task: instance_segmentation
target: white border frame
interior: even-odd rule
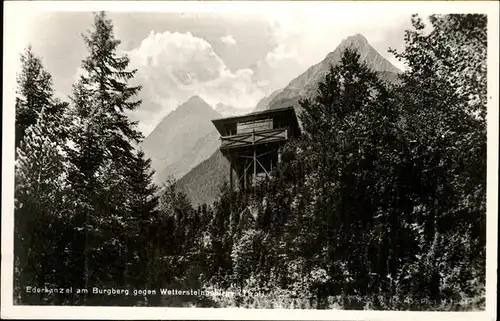
[[[83,319],[232,319],[248,320],[252,319],[269,320],[273,319],[294,320],[399,320],[403,318],[407,320],[496,320],[497,285],[498,201],[498,118],[499,16],[499,3],[491,1],[463,1],[377,2],[345,2],[341,1],[329,2],[270,2],[258,1],[225,2],[175,1],[169,2],[129,1],[8,1],[4,3],[4,47],[3,128],[2,191],[1,314],[2,318],[53,319],[76,318]],[[34,14],[41,11],[91,11],[104,10],[109,11],[164,12],[247,12],[251,13],[290,9],[327,11],[333,7],[348,11],[366,10],[372,12],[379,11],[383,13],[389,11],[409,14],[416,12],[422,15],[436,13],[488,13],[488,109],[487,122],[488,126],[487,173],[487,207],[486,310],[482,312],[415,312],[324,310],[287,310],[281,309],[265,310],[245,309],[129,307],[93,307],[13,306],[13,259],[14,141],[13,137],[14,127],[15,75],[19,52],[8,51],[19,43],[19,33],[23,29],[15,16]]]

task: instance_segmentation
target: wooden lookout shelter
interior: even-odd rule
[[[243,190],[251,186],[257,180],[268,175],[275,165],[281,161],[281,147],[291,138],[300,135],[300,129],[293,106],[285,108],[273,109],[259,112],[255,112],[240,116],[217,119],[212,121],[221,136],[221,144],[220,149],[224,156],[228,159],[230,164],[229,173],[229,182],[232,190],[234,185]]]

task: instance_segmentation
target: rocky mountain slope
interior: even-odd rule
[[[164,182],[171,176],[175,179],[181,178],[184,175],[197,165],[211,156],[220,146],[220,137],[215,127],[209,134],[197,140],[193,146],[176,161],[157,173],[158,181]]]
[[[158,183],[163,183],[167,176],[172,175],[177,179],[181,177],[197,164],[211,155],[216,147],[214,128],[210,120],[222,117],[215,110],[198,96],[194,96],[163,118],[162,120],[140,145],[146,155],[152,159],[152,167],[156,171],[155,180]],[[199,143],[199,139],[204,139],[208,142],[212,137],[212,147]]]
[[[176,183],[177,188],[187,194],[194,206],[206,203],[212,203],[217,197],[224,182],[228,180],[229,170],[229,162],[217,148],[216,151],[207,159],[202,162],[180,179]]]
[[[268,106],[271,101],[278,95],[280,94],[283,89],[283,88],[276,90],[270,94],[270,95],[263,98],[257,103],[257,105],[253,111],[262,111],[268,109]]]

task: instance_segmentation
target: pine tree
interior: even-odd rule
[[[85,287],[92,283],[113,283],[118,282],[123,285],[126,278],[128,262],[123,222],[127,221],[130,214],[127,208],[129,192],[121,182],[126,182],[127,170],[134,161],[133,144],[142,139],[142,135],[136,128],[136,123],[129,120],[126,113],[138,107],[142,101],[133,99],[140,90],[141,86],[129,86],[128,82],[134,77],[136,70],[128,71],[129,57],[116,55],[120,41],[115,39],[112,24],[103,11],[94,15],[93,30],[83,37],[90,55],[82,61],[83,74],[73,89],[72,101],[74,125],[71,135],[72,145],[67,149],[71,164],[70,179],[74,188],[77,205],[76,216],[82,231],[77,236],[80,250],[84,253],[79,264],[84,272],[78,284]],[[104,268],[106,263],[102,260],[104,247],[115,260],[115,267]],[[100,262],[90,270],[89,260]],[[110,191],[114,193],[113,198],[117,201],[109,203]],[[115,229],[122,230],[121,237],[113,234]]]
[[[139,151],[135,156],[129,169],[127,175],[129,190],[129,195],[128,210],[131,214],[127,222],[128,229],[127,234],[127,247],[129,252],[131,264],[131,283],[137,287],[154,288],[157,284],[157,278],[158,272],[156,263],[159,259],[158,255],[159,251],[158,237],[159,229],[159,199],[157,186],[152,182],[154,173],[151,168],[151,160],[146,158],[143,151]]]
[[[67,135],[68,120],[65,114],[68,104],[53,98],[52,77],[44,68],[40,57],[36,56],[30,45],[21,56],[21,72],[17,77],[18,87],[16,102],[16,133],[15,212],[16,286],[26,285],[37,286],[51,285],[60,286],[71,284],[67,279],[67,271],[64,267],[67,260],[67,231],[72,229],[67,199],[66,166],[66,156],[63,149]],[[40,303],[37,297],[26,297],[22,293],[20,302],[27,302],[30,298]],[[44,300],[54,300],[45,296]]]
[[[17,82],[18,86],[16,102],[16,135],[15,144],[16,148],[20,146],[20,143],[23,139],[27,128],[35,124],[42,109],[46,108],[45,113],[51,113],[53,109],[51,108],[53,101],[52,77],[44,68],[41,58],[35,55],[31,46],[28,46],[23,54],[21,54],[21,71],[17,78]]]
[[[18,158],[16,162],[15,181],[15,252],[18,263],[18,286],[43,286],[47,285],[64,286],[65,280],[64,253],[59,253],[65,242],[62,234],[61,223],[67,220],[67,189],[65,163],[65,157],[61,147],[63,143],[60,139],[62,130],[52,118],[44,107],[40,112],[37,122],[26,130],[25,137],[18,150]],[[23,303],[28,298],[22,298]]]

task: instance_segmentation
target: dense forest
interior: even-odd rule
[[[390,51],[409,67],[394,84],[383,81],[362,62],[356,50],[345,50],[340,65],[333,66],[318,87],[316,98],[302,100],[300,118],[304,134],[284,147],[282,161],[269,178],[245,194],[222,187],[216,202],[195,207],[171,180],[160,187],[153,184],[151,162],[136,146],[144,137],[126,115],[142,104],[136,97],[141,88],[130,84],[137,71],[128,69],[129,58],[116,54],[120,41],[114,38],[112,21],[103,13],[97,13],[91,30],[84,38],[89,54],[82,62],[83,72],[67,102],[54,99],[51,75],[44,69],[42,59],[29,48],[22,54],[16,105],[15,225],[14,303],[19,304],[119,305],[279,308],[397,309],[402,310],[461,310],[484,309],[486,238],[486,71],[487,23],[485,15],[433,15],[426,26],[419,16],[411,16],[413,28],[406,31],[404,51]],[[28,293],[26,286],[45,288],[157,290],[153,295],[121,295],[62,293]],[[159,288],[231,291],[236,295],[161,296]]]

